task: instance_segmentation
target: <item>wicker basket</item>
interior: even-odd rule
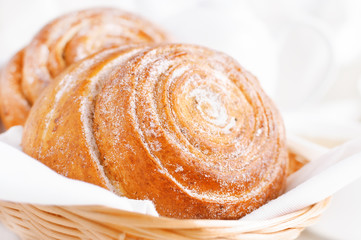
[[[304,228],[314,223],[329,204],[330,197],[318,203],[298,211],[274,219],[261,221],[217,220],[181,220],[163,217],[158,217],[99,206],[48,206],[16,203],[0,201],[0,220],[24,240],[45,239],[120,239],[175,240],[192,240],[197,239],[201,240],[224,239],[231,240],[292,239],[296,239]],[[302,164],[291,164],[292,170],[298,169]],[[291,154],[291,160],[301,160]]]

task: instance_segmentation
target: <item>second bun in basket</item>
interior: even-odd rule
[[[25,127],[22,143],[24,152],[39,160],[62,175],[92,183],[108,189],[119,195],[134,199],[148,199],[153,201],[160,215],[178,218],[236,219],[241,217],[280,195],[285,184],[288,161],[283,123],[280,114],[273,103],[262,90],[257,79],[243,68],[232,58],[222,53],[198,46],[182,44],[162,44],[158,45],[125,47],[106,50],[71,66],[42,94],[42,101],[36,101]]]
[[[106,8],[94,9],[96,8],[74,12],[64,15],[52,21],[40,30],[28,45],[17,53],[4,68],[0,77],[0,116],[6,128],[16,125],[23,125],[31,107],[44,88],[59,74],[68,66],[98,51],[117,46],[139,43],[155,43],[166,42],[170,40],[169,36],[159,28],[152,23],[136,15],[118,9]]]

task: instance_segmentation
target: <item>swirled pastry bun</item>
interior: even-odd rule
[[[285,184],[287,161],[284,128],[280,114],[273,103],[262,90],[256,78],[239,65],[235,60],[224,54],[204,47],[182,44],[159,44],[161,45],[128,47],[108,50],[92,56],[68,68],[42,95],[42,101],[36,101],[25,127],[22,145],[25,152],[63,175],[95,184],[132,199],[148,199],[154,202],[157,210],[162,216],[181,218],[237,219],[259,207],[280,194]]]
[[[25,48],[18,52],[9,62],[5,67],[0,77],[0,116],[6,128],[16,125],[23,125],[31,107],[44,88],[60,73],[69,65],[82,59],[98,51],[117,46],[138,43],[152,43],[169,41],[169,37],[163,31],[153,24],[133,14],[118,9],[102,8],[100,9],[90,9],[71,13],[60,17],[52,21],[43,28],[40,31]]]

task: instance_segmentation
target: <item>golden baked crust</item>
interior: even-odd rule
[[[23,60],[24,50],[21,50],[11,59],[0,73],[0,115],[2,122],[6,128],[17,125],[22,125],[25,121],[30,110],[31,106],[24,96],[21,85],[22,77],[22,66]]]
[[[224,54],[199,46],[180,44],[161,44],[149,46],[126,47],[106,50],[71,66],[42,94],[42,100],[35,103],[25,127],[22,145],[25,152],[63,175],[96,184],[124,196],[135,199],[149,199],[154,202],[157,210],[161,215],[178,218],[238,219],[281,194],[285,182],[288,160],[282,119],[274,104],[264,93],[255,77],[245,70],[234,60]]]
[[[151,43],[168,41],[169,37],[155,25],[133,14],[118,9],[103,8],[99,9],[90,9],[67,14],[56,19],[45,26],[33,39],[29,44],[14,57],[4,69],[4,73],[0,78],[0,114],[6,128],[16,125],[23,125],[31,106],[48,83],[68,66],[73,63],[98,51],[108,48],[136,43]]]

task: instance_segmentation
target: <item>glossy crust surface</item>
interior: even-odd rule
[[[42,102],[38,101],[34,106],[25,127],[22,145],[25,152],[63,175],[96,184],[128,198],[153,200],[160,215],[181,218],[238,219],[281,194],[285,183],[288,160],[282,119],[272,101],[265,95],[256,78],[244,69],[233,59],[221,53],[199,46],[180,44],[162,44],[151,46],[126,47],[107,50],[92,56],[68,68],[42,95]]]
[[[45,87],[60,73],[69,65],[82,59],[98,51],[113,47],[136,43],[151,43],[164,42],[170,39],[163,31],[153,24],[135,15],[118,9],[103,8],[101,9],[89,9],[68,14],[55,19],[44,27],[40,31],[25,48],[16,54],[3,69],[3,73],[0,77],[0,114],[6,128],[16,125],[23,125],[30,109],[34,102]]]

